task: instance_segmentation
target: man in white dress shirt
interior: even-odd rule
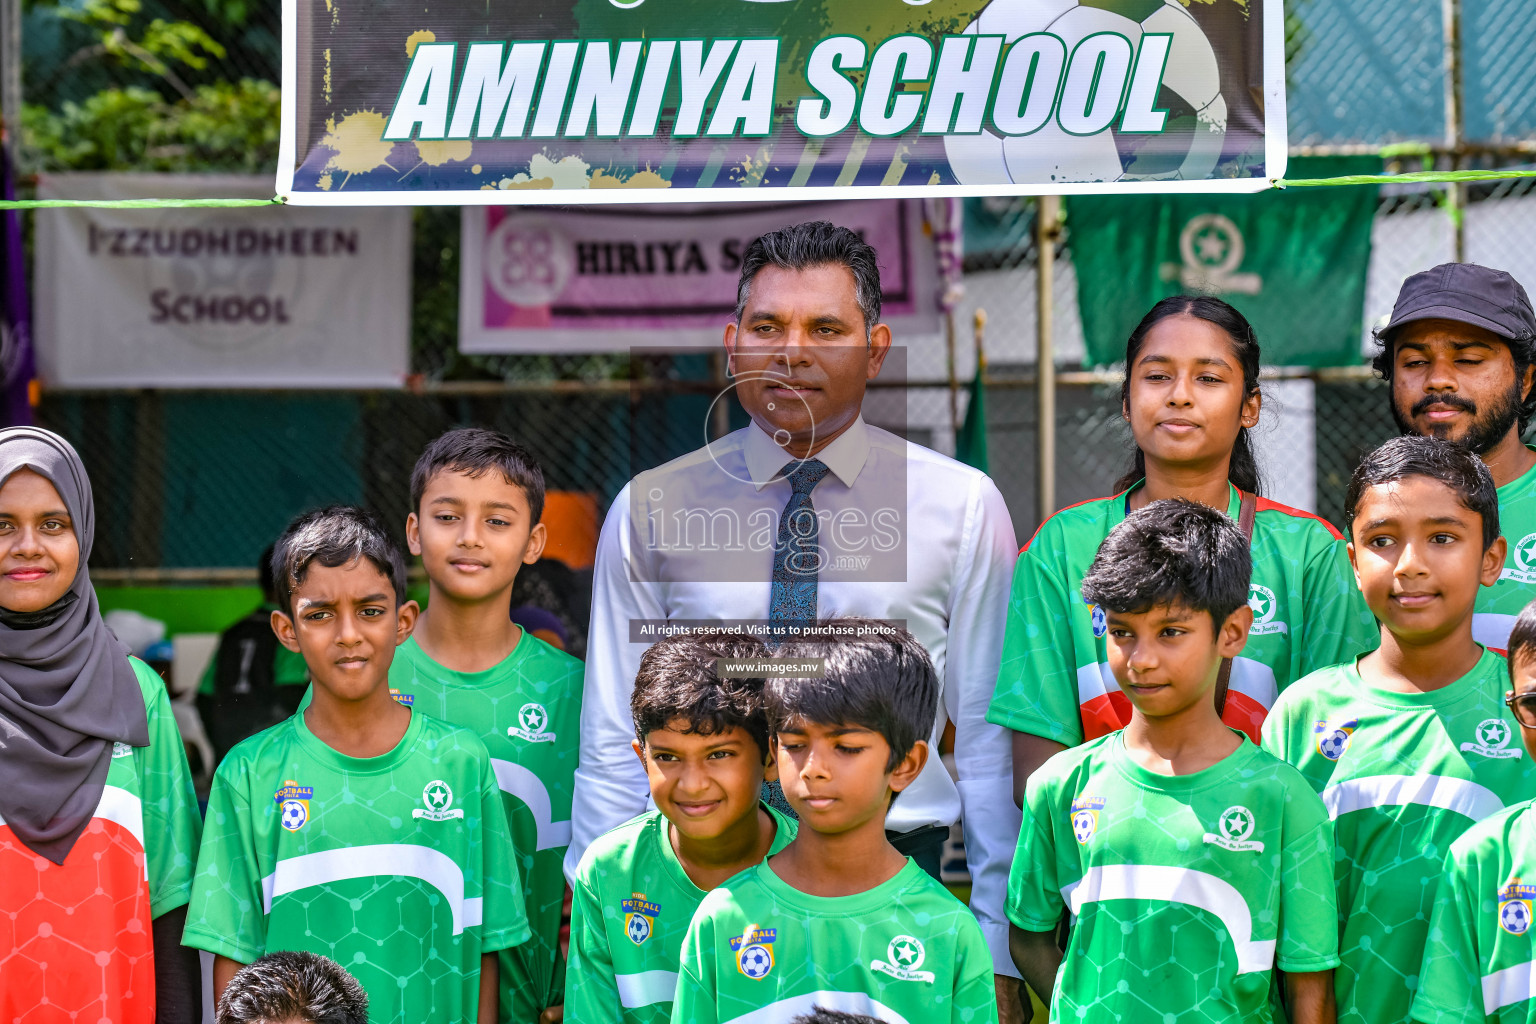
[[[943,685],[931,743],[934,753],[947,722],[954,722],[958,788],[937,756],[894,803],[886,822],[893,844],[935,873],[946,828],[962,816],[973,886],[972,905],[993,951],[1005,1022],[1017,1012],[1017,974],[1008,952],[1003,900],[1021,815],[1012,798],[1009,735],[984,719],[996,683],[1016,542],[1005,502],[985,474],[864,422],[861,412],[867,382],[879,375],[891,348],[891,328],[879,322],[881,293],[876,252],[853,232],[817,221],[772,232],[750,245],[744,257],[736,318],[723,332],[734,389],[753,423],[679,459],[634,478],[607,513],[597,552],[568,876],[596,836],[646,810],[647,777],[630,749],[633,729],[629,703],[639,659],[663,628],[719,623],[760,631],[846,614],[889,620],[908,628],[930,653]]]

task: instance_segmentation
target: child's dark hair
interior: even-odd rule
[[[1352,532],[1359,501],[1369,488],[1415,476],[1423,476],[1437,480],[1456,492],[1462,506],[1481,516],[1483,549],[1487,550],[1500,535],[1497,489],[1489,470],[1480,458],[1454,442],[1427,436],[1405,435],[1390,440],[1362,458],[1352,477],[1346,495],[1345,520]]]
[[[1523,662],[1529,665],[1536,656],[1536,601],[1533,601],[1522,610],[1512,627],[1507,643],[1507,668],[1513,684],[1517,663]]]
[[[814,1006],[810,1013],[800,1015],[792,1020],[790,1024],[882,1024],[878,1018],[831,1009],[821,1006]]]
[[[1141,613],[1160,605],[1174,605],[1209,613],[1218,630],[1227,617],[1248,602],[1251,569],[1251,547],[1236,524],[1227,514],[1184,498],[1158,500],[1131,514],[1106,537],[1082,582],[1082,599],[1111,613]]]
[[[532,525],[540,521],[545,502],[545,481],[542,467],[530,450],[501,432],[482,428],[471,427],[452,430],[441,435],[427,445],[413,467],[410,486],[412,510],[421,513],[420,504],[426,488],[433,477],[442,471],[461,472],[475,479],[494,469],[501,473],[506,482],[522,489],[528,502]]]
[[[1127,341],[1125,360],[1126,373],[1121,389],[1122,406],[1128,407],[1134,364],[1147,335],[1154,326],[1166,319],[1177,316],[1190,316],[1209,322],[1228,334],[1243,375],[1243,390],[1245,397],[1259,393],[1260,349],[1253,327],[1239,311],[1221,299],[1202,295],[1191,296],[1179,295],[1162,299],[1154,305],[1133,330]],[[1232,452],[1228,470],[1228,481],[1242,490],[1259,495],[1262,482],[1249,429],[1240,427]],[[1127,489],[1145,476],[1145,454],[1136,446],[1131,467],[1116,483],[1114,489],[1117,493]]]
[[[761,640],[741,632],[714,631],[701,633],[683,633],[662,639],[648,649],[641,659],[630,703],[637,737],[643,747],[649,734],[681,719],[688,724],[685,733],[715,735],[738,726],[749,734],[766,760],[769,751],[768,728],[763,705],[764,677],[719,677],[715,663],[717,659],[764,659],[769,652]]]
[[[292,615],[292,594],[303,582],[311,565],[316,562],[328,568],[343,566],[361,558],[370,562],[393,586],[397,606],[406,600],[406,570],[401,550],[385,529],[379,518],[369,511],[353,506],[334,505],[304,513],[292,521],[274,546],[271,565],[277,601],[285,613]]]
[[[764,691],[769,728],[775,734],[802,722],[841,726],[858,726],[881,734],[891,748],[886,770],[891,772],[919,741],[930,738],[938,705],[939,687],[933,664],[926,650],[908,631],[879,620],[859,617],[841,617],[819,621],[816,637],[788,640],[776,648],[778,658],[823,660],[825,671],[823,678],[770,678]]]
[[[282,951],[268,954],[241,968],[225,988],[215,1013],[215,1024],[276,1024],[280,1022],[301,1021],[310,1024],[368,1024],[368,1002],[364,990],[352,976],[334,961],[314,953],[301,951]]]

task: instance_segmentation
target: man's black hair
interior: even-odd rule
[[[389,580],[394,590],[397,607],[406,600],[406,570],[401,550],[385,529],[379,518],[369,511],[353,506],[333,505],[304,513],[293,520],[276,543],[271,561],[277,601],[282,610],[291,616],[293,591],[304,581],[313,562],[331,568],[347,565],[360,558],[365,559]]]
[[[1388,441],[1364,457],[1353,474],[1346,494],[1345,515],[1346,523],[1352,529],[1361,497],[1371,487],[1415,476],[1423,476],[1437,480],[1455,491],[1462,506],[1482,518],[1483,550],[1487,550],[1500,535],[1500,528],[1497,489],[1490,472],[1482,460],[1458,444],[1433,437],[1406,435]]]
[[[880,1019],[860,1014],[851,1013],[815,1005],[810,1013],[800,1015],[792,1020],[790,1024],[881,1024]]]
[[[768,727],[763,705],[764,677],[719,677],[715,663],[717,659],[764,659],[769,652],[761,640],[741,632],[714,631],[702,633],[684,633],[665,638],[652,645],[641,658],[630,703],[637,737],[643,747],[649,734],[680,720],[688,724],[682,732],[710,736],[739,726],[751,736],[765,760],[769,752]]]
[[[791,639],[776,647],[777,657],[792,659],[821,659],[826,669],[823,678],[770,678],[764,693],[770,731],[776,734],[799,723],[860,727],[879,733],[891,748],[886,770],[891,772],[920,740],[927,740],[932,732],[940,690],[932,662],[925,648],[906,630],[872,618],[840,617],[817,622],[816,635],[803,639]]]
[[[461,472],[475,479],[493,469],[501,473],[506,482],[522,489],[528,502],[532,525],[540,521],[545,502],[545,480],[541,465],[529,449],[501,432],[477,427],[449,430],[428,444],[416,461],[411,474],[411,506],[419,515],[421,501],[427,486],[435,475],[442,471]]]
[[[1179,498],[1155,501],[1129,515],[1105,538],[1081,584],[1082,599],[1115,614],[1140,614],[1163,604],[1209,613],[1216,628],[1248,601],[1251,573],[1251,547],[1236,524],[1227,514],[1191,500]]]
[[[282,951],[267,954],[240,969],[225,988],[215,1013],[215,1024],[286,1024],[297,1020],[311,1024],[368,1024],[368,998],[358,982],[338,964],[327,958],[307,951]]]
[[[802,271],[824,266],[842,266],[849,270],[855,281],[855,298],[863,316],[866,337],[880,320],[882,305],[882,291],[877,251],[852,230],[824,221],[812,221],[798,224],[767,233],[751,242],[743,255],[738,287],[735,321],[740,326],[748,301],[752,282],[760,271],[770,266],[792,271]]]
[[[1511,629],[1507,643],[1507,666],[1512,684],[1518,663],[1530,664],[1536,657],[1536,601],[1533,601],[1522,610]]]
[[[1396,337],[1404,328],[1417,321],[1411,321],[1389,330],[1385,327],[1373,328],[1372,335],[1377,347],[1370,363],[1377,376],[1391,384],[1395,370]],[[1526,370],[1536,362],[1536,335],[1527,334],[1511,339],[1495,334],[1495,338],[1507,347],[1511,355],[1516,390],[1522,386]],[[1518,431],[1523,436],[1536,410],[1536,383],[1519,398]]]

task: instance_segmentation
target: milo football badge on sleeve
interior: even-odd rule
[[[280,808],[280,823],[283,828],[291,832],[297,832],[309,822],[309,803],[313,798],[313,787],[301,786],[294,780],[285,780],[283,786],[273,795]]]

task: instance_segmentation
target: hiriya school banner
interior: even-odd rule
[[[864,202],[757,204],[750,206],[690,205],[548,209],[477,207],[464,209],[460,299],[460,348],[466,352],[481,353],[620,350],[632,347],[718,346],[736,304],[741,258],[749,242],[766,232],[805,220],[825,219],[858,232],[880,253],[884,319],[892,325],[897,345],[939,336],[938,280],[931,229],[926,224],[921,200],[877,200]]]
[[[1122,191],[1256,191],[1283,174],[1287,147],[1281,0],[600,0],[284,0],[282,146],[276,187],[290,202],[319,204],[636,202],[911,195],[996,195]]]
[[[1102,365],[1123,361],[1127,336],[1152,305],[1161,298],[1181,293],[1215,295],[1241,310],[1254,326],[1266,365],[1319,366],[1359,365],[1372,224],[1378,198],[1376,187],[1315,188],[1241,198],[1194,196],[1071,198],[1067,205],[1067,223],[1089,362]],[[1379,157],[1299,158],[1294,164],[1309,177],[1381,172]]]
[[[302,210],[271,208],[57,209],[37,213],[36,346],[40,374],[46,384],[63,387],[399,387],[407,374],[411,272],[411,222],[409,209]],[[270,182],[255,176],[55,174],[39,178],[41,198],[261,197]]]

